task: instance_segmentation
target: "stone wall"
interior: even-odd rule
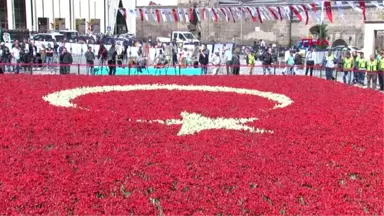
[[[243,44],[250,44],[256,39],[262,39],[269,43],[277,43],[286,46],[290,43],[290,37],[292,43],[296,43],[300,39],[309,35],[309,28],[317,24],[314,17],[310,17],[309,24],[292,22],[291,26],[288,20],[278,21],[264,21],[262,25],[258,22],[246,21],[236,21],[236,23],[223,21],[215,22],[211,20],[207,21],[202,21],[201,26],[202,42],[231,42],[234,38],[236,43]],[[330,42],[340,39],[345,40],[348,44],[350,36],[352,39],[350,45],[360,47],[362,47],[364,42],[364,22],[361,13],[347,7],[344,11],[344,20],[340,19],[336,8],[333,15],[334,19],[334,23],[329,23],[327,19],[328,29],[330,36]],[[172,23],[168,22],[159,24],[153,21],[148,22],[137,19],[137,38],[146,38],[151,35],[153,38],[160,37],[169,37],[172,31],[181,31],[188,30],[186,23]],[[367,21],[380,21],[384,20],[384,12],[380,11],[375,8],[367,8],[366,13],[367,17]],[[179,7],[189,7],[185,2]]]

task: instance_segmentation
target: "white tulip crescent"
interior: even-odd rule
[[[75,98],[89,94],[98,93],[102,93],[119,91],[124,92],[130,91],[157,90],[192,91],[214,92],[223,93],[232,93],[249,95],[261,97],[274,101],[276,104],[272,109],[284,108],[292,104],[293,102],[290,98],[284,95],[270,92],[265,92],[251,89],[217,86],[178,85],[176,84],[138,84],[136,85],[122,85],[87,87],[82,87],[64,90],[49,94],[43,97],[43,99],[52,105],[60,107],[77,108],[85,109],[71,102]],[[182,119],[154,120],[130,120],[132,121],[150,123],[157,123],[167,125],[182,125],[182,126],[178,134],[180,136],[194,134],[204,130],[220,129],[237,130],[244,130],[253,133],[273,133],[273,131],[255,128],[245,125],[247,123],[256,121],[258,118],[210,118],[197,113],[190,113],[185,111],[181,113]]]

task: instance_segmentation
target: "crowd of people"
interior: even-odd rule
[[[44,44],[38,49],[34,42],[29,39],[24,39],[24,41],[20,42],[16,39],[10,48],[4,44],[4,41],[0,45],[0,73],[2,74],[5,72],[13,72],[16,74],[20,73],[20,70],[24,69],[24,72],[31,74],[33,70],[44,70],[53,71],[55,62],[59,64],[61,74],[69,74],[70,70],[70,66],[73,62],[72,54],[67,50],[64,42],[60,47],[57,42],[53,42],[53,46],[48,43],[46,47]]]
[[[182,68],[189,67],[201,68],[201,75],[207,75],[210,68],[210,73],[214,75],[221,73],[229,75],[240,75],[240,67],[248,67],[249,74],[253,76],[257,58],[261,62],[261,66],[264,74],[272,74],[271,67],[279,60],[273,45],[268,46],[262,41],[255,41],[253,49],[247,48],[243,51],[237,48],[230,48],[225,45],[220,49],[215,49],[212,54],[205,45],[197,46],[190,48],[184,48],[180,49],[178,44],[174,41],[168,45],[162,45],[158,47],[155,57],[152,61],[154,66],[159,70],[165,67],[178,67]],[[330,49],[320,62],[316,61],[314,50],[311,48],[304,54],[297,50],[291,50],[285,62],[286,67],[283,69],[282,74],[293,75],[298,74],[300,70],[305,69],[305,75],[312,76],[314,68],[325,68],[325,75],[327,80],[336,80],[334,72],[343,72],[343,82],[347,84],[365,85],[367,82],[367,87],[376,89],[377,83],[383,92],[384,54],[384,50],[376,50],[375,54],[366,58],[363,53],[349,52],[346,50],[337,58]],[[35,69],[46,70],[50,71],[54,70],[53,64],[57,63],[60,68],[60,74],[70,74],[70,67],[73,62],[72,54],[66,48],[64,42],[60,45],[55,42],[46,46],[43,43],[38,50],[33,41],[26,39],[23,42],[15,41],[10,48],[3,43],[0,44],[0,73],[9,72],[13,72],[18,74],[22,68],[27,73],[31,73]],[[103,44],[99,44],[99,49],[96,55],[90,46],[84,55],[86,61],[88,74],[94,74],[94,66],[97,58],[100,62],[101,66],[108,66],[108,75],[116,75],[116,67],[122,66],[125,59],[128,64],[128,68],[135,67],[140,74],[147,66],[149,54],[149,46],[145,44],[140,46],[136,57],[132,57],[127,47],[113,43],[108,50]],[[241,60],[240,53],[245,55],[246,65],[241,65]]]

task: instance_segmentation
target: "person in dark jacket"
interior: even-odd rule
[[[272,72],[271,73],[271,68],[270,68],[273,62],[273,58],[271,52],[270,48],[269,50],[268,48],[262,57],[263,74],[266,75],[266,71],[270,72],[269,73],[270,76]]]
[[[201,66],[201,74],[203,75],[207,75],[208,70],[207,66],[209,62],[209,56],[208,56],[205,48],[204,47],[200,54],[199,58],[199,62]]]
[[[94,64],[95,56],[93,52],[92,51],[92,47],[88,47],[88,51],[85,53],[85,57],[87,65],[87,73],[88,75],[92,75],[94,74],[93,67],[94,69]]]
[[[298,49],[294,57],[294,74],[292,75],[295,75],[299,73],[299,70],[302,66],[303,62],[302,58],[303,58]]]
[[[239,51],[240,50],[236,49],[232,57],[232,71],[233,75],[240,75],[240,60]]]
[[[108,51],[107,55],[108,57],[108,63],[109,71],[109,75],[115,75],[116,73],[116,61],[117,53],[114,42]]]
[[[11,54],[9,49],[5,44],[3,41],[0,45],[0,53],[1,51],[0,59],[0,63],[2,64],[0,68],[1,68],[0,70],[3,72],[8,71],[10,70],[9,66],[11,58]]]
[[[107,54],[108,52],[108,51],[104,45],[102,44],[100,44],[98,53],[97,58],[100,60],[102,68],[104,66],[108,58]]]
[[[69,53],[65,47],[64,47],[60,56],[60,74],[70,74],[70,65],[72,64],[73,60],[71,53]]]
[[[28,73],[32,74],[33,52],[33,47],[30,41],[27,40],[29,39],[24,39],[24,44],[23,42],[22,49],[23,53],[22,56],[24,67],[25,72],[30,72]]]

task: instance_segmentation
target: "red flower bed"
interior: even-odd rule
[[[298,77],[94,77],[70,76],[1,76],[0,119],[0,213],[5,214],[79,214],[138,215],[149,214],[180,215],[184,214],[233,215],[329,215],[333,214],[372,215],[383,214],[383,94],[314,78]],[[271,92],[287,95],[294,103],[279,109],[272,109],[277,103],[262,97],[228,92],[212,92],[173,90],[138,90],[118,92],[93,93],[74,98],[71,102],[80,108],[59,107],[48,103],[43,97],[54,92],[84,86],[131,85],[136,84],[162,84],[222,86]],[[208,118],[259,118],[243,125],[274,131],[271,133],[252,133],[246,130],[212,129],[202,130],[192,135],[177,135],[184,125],[174,124],[169,125],[145,121],[150,120],[180,119],[181,112],[195,113]]]

